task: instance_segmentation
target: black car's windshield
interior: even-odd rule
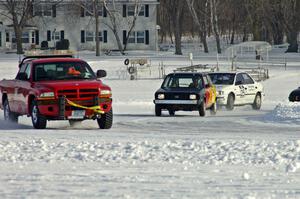
[[[231,73],[213,73],[208,75],[210,76],[210,77],[213,83],[213,84],[218,85],[232,85],[234,82],[235,74]]]
[[[164,88],[191,88],[202,89],[203,87],[202,77],[199,75],[169,75],[171,76],[167,76],[162,86]]]
[[[84,62],[54,62],[56,63],[51,63],[39,64],[35,65],[34,70],[34,81],[59,80],[66,80],[91,79],[95,79],[96,77],[89,65]]]

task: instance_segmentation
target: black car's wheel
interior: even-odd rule
[[[229,94],[227,101],[226,109],[229,110],[233,110],[234,108],[234,103],[235,99],[233,94],[231,94],[233,93]]]
[[[217,106],[216,101],[210,108],[210,114],[212,115],[216,115],[217,111]]]
[[[255,99],[254,98],[254,103],[252,104],[252,108],[255,110],[259,110],[261,107],[261,103],[262,103],[261,99],[261,95],[258,93],[257,92]]]
[[[162,113],[161,107],[159,105],[155,105],[155,115],[157,116],[161,116],[161,111]]]
[[[206,100],[203,100],[200,105],[199,108],[199,115],[202,117],[206,116],[205,115],[206,108],[205,107],[205,102],[204,101]]]
[[[169,110],[169,114],[170,116],[174,116],[175,115],[175,111],[173,110]]]
[[[110,111],[104,114],[101,114],[101,117],[97,119],[97,122],[100,129],[110,129],[112,127],[113,121],[113,113],[112,108]]]
[[[83,120],[69,120],[69,123],[71,127],[78,125],[80,125],[82,121]]]
[[[17,114],[10,111],[10,108],[9,103],[7,99],[6,98],[3,104],[4,112],[4,120],[16,123],[18,122],[18,116]]]
[[[31,115],[32,123],[34,127],[34,128],[39,129],[45,129],[47,124],[47,120],[44,116],[40,114],[39,109],[37,103],[37,102],[35,99],[32,103],[31,108]]]

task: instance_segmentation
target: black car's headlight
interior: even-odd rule
[[[159,94],[158,93],[157,98],[161,100],[164,99],[165,99],[165,95],[163,94]]]
[[[190,94],[189,99],[192,100],[196,100],[197,99],[197,95],[195,94]]]

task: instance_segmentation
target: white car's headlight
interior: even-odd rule
[[[112,94],[111,90],[101,90],[100,93],[100,95],[111,95]]]
[[[197,96],[194,94],[192,94],[188,97],[192,100],[196,100]]]
[[[165,95],[163,94],[158,94],[158,99],[164,99],[165,97]]]
[[[40,94],[40,98],[50,98],[54,97],[54,92],[45,92]]]

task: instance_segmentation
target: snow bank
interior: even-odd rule
[[[295,103],[290,102],[286,103],[281,103],[277,105],[273,111],[266,116],[266,120],[274,122],[293,123],[299,123],[300,121],[300,103]]]

